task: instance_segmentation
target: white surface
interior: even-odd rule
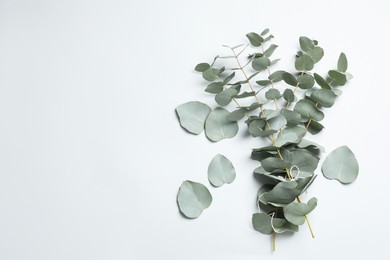
[[[388,62],[390,58],[388,30],[390,5],[388,1],[294,1],[186,1],[50,1],[0,1],[0,259],[10,260],[19,259],[263,259],[388,259],[390,255],[385,238],[389,232],[388,183],[388,113],[389,109]],[[212,59],[215,55],[224,51],[221,44],[238,44],[245,41],[245,33],[270,27],[279,47],[274,56],[285,58],[278,67],[287,69],[296,50],[298,36],[304,35],[318,39],[327,54],[318,69],[324,72],[334,65],[340,51],[347,52],[351,71],[355,76],[333,108],[326,110],[325,131],[312,139],[324,145],[328,152],[345,143],[355,152],[360,164],[360,176],[354,185],[344,186],[319,176],[307,195],[319,198],[318,208],[309,216],[317,238],[311,240],[306,225],[294,236],[278,236],[276,253],[271,253],[270,238],[254,231],[251,226],[251,214],[256,211],[254,197],[259,184],[255,182],[252,172],[257,163],[249,159],[250,148],[262,145],[244,136],[242,127],[240,137],[215,144],[208,142],[203,135],[195,136],[187,134],[179,127],[174,111],[177,105],[190,100],[208,101],[212,99],[203,91],[203,81],[192,69],[196,63]],[[186,179],[207,183],[207,165],[215,153],[222,153],[232,160],[237,170],[235,183],[215,189],[210,188],[214,198],[212,206],[197,220],[186,220],[179,215],[175,200],[178,187]]]

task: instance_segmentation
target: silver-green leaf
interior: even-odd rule
[[[295,65],[296,70],[299,71],[309,71],[313,69],[314,67],[314,62],[310,56],[304,54],[304,55],[301,56],[296,58]]]
[[[229,112],[222,108],[216,108],[210,112],[206,119],[205,126],[205,131],[206,135],[210,140],[215,142],[219,141],[223,139],[230,138],[234,137],[237,133],[239,128],[237,122],[228,121],[226,118],[229,114]]]
[[[271,223],[271,217],[268,215],[264,213],[254,213],[252,216],[252,224],[254,229],[259,232],[263,234],[269,235],[273,233],[273,229]]]
[[[258,57],[260,58],[255,58],[252,62],[252,68],[257,71],[262,71],[266,69],[271,65],[271,61],[266,57]]]
[[[204,209],[208,208],[212,202],[212,197],[207,187],[200,183],[194,182],[187,180],[182,183],[179,189],[177,196],[177,201],[180,211],[188,218],[196,218],[200,216]]]
[[[180,125],[189,132],[197,135],[203,132],[205,121],[211,110],[209,106],[203,103],[196,101],[191,101],[180,105],[176,108],[176,112],[179,118]]]
[[[294,111],[299,113],[300,115],[301,113],[302,118],[307,120],[311,118],[315,120],[316,121],[321,121],[324,117],[324,113],[317,108],[315,104],[311,101],[306,99],[303,99],[299,101],[295,104]]]
[[[356,180],[359,172],[359,166],[356,158],[353,152],[346,146],[341,146],[332,151],[327,157],[322,166],[322,172],[325,177],[331,180],[337,180],[343,184],[347,184],[351,183]]]
[[[348,63],[346,55],[343,53],[341,53],[339,57],[337,67],[338,71],[345,73],[347,71],[348,67]]]
[[[230,160],[229,160],[224,156],[220,154],[217,154],[212,160],[208,168],[208,178],[211,184],[217,187],[221,186],[226,183],[229,184],[233,182],[236,176],[236,172],[234,167]]]
[[[283,210],[285,218],[291,223],[297,225],[302,225],[305,221],[305,216],[311,212],[317,205],[317,199],[315,198],[311,198],[308,202],[307,204],[303,203],[292,203],[286,206]]]
[[[246,35],[246,36],[249,40],[251,44],[255,47],[257,47],[261,46],[261,45],[264,41],[263,37],[262,37],[256,33],[252,32],[247,34]]]

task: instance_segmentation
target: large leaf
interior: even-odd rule
[[[268,215],[264,213],[254,213],[252,216],[252,224],[254,229],[259,232],[263,234],[269,235],[273,233],[273,229],[271,223],[271,217]]]
[[[321,106],[329,108],[330,107],[332,107],[335,101],[336,97],[332,90],[324,89],[315,89],[310,96],[310,97],[314,102],[318,102]]]
[[[191,218],[196,218],[200,216],[204,209],[208,208],[211,204],[212,200],[212,197],[209,191],[203,184],[187,180],[182,183],[179,189],[177,197],[177,202],[180,210],[186,217]]]
[[[303,99],[299,101],[295,104],[294,111],[299,113],[300,115],[301,113],[302,118],[307,120],[307,119],[311,118],[315,120],[316,121],[321,121],[324,117],[324,113],[317,108],[315,104],[311,101],[306,99]]]
[[[212,141],[216,142],[226,138],[232,138],[237,134],[238,130],[238,126],[237,122],[228,121],[226,118],[229,114],[229,112],[222,108],[217,108],[212,110],[206,119],[205,126],[205,132],[207,137]]]
[[[199,134],[203,132],[204,126],[205,121],[211,110],[209,106],[203,103],[196,101],[191,101],[180,105],[176,108],[176,112],[179,118],[179,123],[180,121],[181,126],[189,132],[195,134]]]
[[[286,206],[283,210],[285,218],[291,223],[297,225],[302,225],[305,221],[305,216],[311,212],[317,205],[317,199],[315,198],[311,198],[308,202],[307,204],[303,203],[292,203]]]
[[[301,56],[296,58],[295,65],[296,70],[299,71],[309,71],[313,69],[314,67],[314,61],[307,55],[303,55]]]
[[[217,154],[212,160],[208,168],[208,178],[211,184],[217,187],[221,186],[226,183],[230,184],[231,183],[233,182],[236,176],[236,172],[235,169],[230,160],[229,160],[224,156],[220,154]]]
[[[337,180],[343,184],[347,184],[351,183],[356,180],[358,175],[359,169],[358,163],[356,158],[352,151],[346,146],[342,146],[337,148],[328,155],[322,166],[322,171],[324,176],[329,179],[333,180]]]

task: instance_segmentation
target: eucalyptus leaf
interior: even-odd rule
[[[235,95],[234,97],[235,99],[239,99],[249,97],[255,96],[256,94],[256,92],[252,91],[248,92],[244,92],[240,94]]]
[[[208,208],[212,202],[212,197],[209,191],[203,184],[187,180],[182,183],[179,189],[177,196],[177,201],[180,211],[188,218],[196,218],[200,216],[204,209]]]
[[[282,207],[287,205],[294,201],[296,197],[300,194],[300,191],[296,189],[296,188],[298,184],[294,181],[289,181],[287,182],[281,182],[276,185],[272,190],[266,193],[260,198],[259,199],[262,203],[266,204],[270,204],[277,207]]]
[[[270,157],[261,161],[261,164],[264,169],[269,172],[271,172],[275,170],[282,169],[290,168],[290,166],[289,162],[286,161],[276,157]]]
[[[285,72],[286,73],[285,71],[279,70],[277,71],[276,71],[269,75],[268,79],[272,81],[273,82],[278,82],[283,80],[283,76]]]
[[[206,135],[210,140],[215,142],[219,141],[223,139],[230,138],[234,137],[237,133],[239,128],[237,123],[229,121],[225,118],[229,115],[229,112],[222,108],[216,108],[212,110],[206,119],[205,126],[205,131]]]
[[[286,206],[283,210],[285,218],[291,223],[296,225],[300,225],[304,224],[305,220],[305,216],[309,214],[317,205],[317,199],[315,198],[311,198],[308,202],[307,204],[303,203],[292,203]]]
[[[249,40],[251,44],[255,47],[257,47],[261,46],[261,45],[264,41],[264,40],[261,36],[254,32],[252,32],[247,34],[246,35],[246,36]]]
[[[224,68],[219,69],[211,67],[204,71],[203,71],[202,75],[205,80],[210,81],[214,81],[218,79],[220,74],[224,71]]]
[[[311,120],[310,123],[311,124],[307,123],[305,125],[307,128],[308,132],[312,134],[312,135],[316,135],[317,134],[323,130],[324,126],[318,122],[314,120]]]
[[[313,101],[318,103],[322,106],[327,108],[332,107],[335,101],[336,97],[332,90],[324,89],[317,89],[313,91],[313,92],[310,96],[310,97]]]
[[[315,120],[316,121],[321,121],[324,117],[324,115],[322,111],[320,111],[312,101],[305,99],[303,99],[299,101],[295,104],[294,111],[299,113],[300,115],[301,113],[302,118],[307,120],[310,119],[310,118]]]
[[[314,62],[315,63],[319,62],[323,57],[324,55],[324,51],[321,47],[315,46],[314,48],[306,52],[306,56],[307,54]]]
[[[344,86],[346,84],[347,80],[346,75],[342,73],[335,70],[330,70],[328,73],[329,77],[338,85],[340,86]]]
[[[216,103],[221,106],[225,106],[229,104],[232,100],[234,96],[238,93],[238,90],[234,88],[230,88],[226,89],[217,94],[216,93],[215,99]]]
[[[314,67],[314,61],[309,56],[304,54],[304,55],[301,56],[297,58],[296,59],[295,63],[295,67],[297,71],[309,71],[313,69]]]
[[[279,130],[280,129],[287,125],[287,121],[285,117],[281,114],[279,114],[279,115],[268,120],[268,123],[271,129],[275,130]]]
[[[271,56],[278,46],[274,44],[271,44],[267,50],[265,50],[263,54],[264,56],[269,58]]]
[[[290,89],[286,88],[283,93],[283,97],[287,102],[291,103],[295,100],[295,96],[293,91]]]
[[[306,74],[304,74],[297,77],[298,84],[298,87],[302,89],[309,89],[313,87],[315,83],[313,76]]]
[[[332,151],[327,157],[322,166],[322,172],[325,177],[331,180],[337,180],[343,184],[347,184],[351,183],[355,181],[358,175],[359,171],[359,166],[356,158],[353,152],[346,146],[341,146]]]
[[[286,72],[283,75],[283,80],[288,84],[292,86],[297,86],[298,84],[298,82],[295,76],[290,73]]]
[[[276,145],[279,147],[281,147],[287,144],[292,143],[297,143],[300,139],[297,134],[291,132],[291,133],[284,134],[279,136],[276,140]]]
[[[314,78],[316,82],[321,88],[330,90],[331,88],[327,81],[326,80],[316,73],[314,73]]]
[[[217,187],[221,186],[226,183],[229,184],[233,182],[236,176],[236,172],[234,167],[230,160],[228,159],[224,156],[220,154],[217,154],[212,160],[208,168],[208,178],[211,184]]]
[[[203,72],[210,68],[210,65],[207,63],[200,63],[196,65],[195,70],[195,71],[199,72]]]
[[[178,116],[179,120],[181,126],[189,132],[197,135],[203,132],[205,121],[207,117],[211,111],[211,108],[207,105],[203,103],[196,101],[191,101],[180,105],[176,107],[176,112]]]
[[[255,58],[252,62],[252,68],[257,71],[262,71],[268,68],[271,64],[270,60],[266,57],[258,57],[260,58]]]
[[[287,122],[287,126],[295,126],[299,124],[301,120],[301,115],[298,113],[297,112],[285,109],[282,109],[281,112],[282,115],[286,118]]]
[[[347,71],[348,67],[348,63],[346,55],[342,52],[339,57],[337,65],[337,70],[340,72],[345,73]]]
[[[280,94],[279,90],[275,89],[269,89],[265,94],[265,98],[269,100],[274,100],[280,98],[281,94]]]
[[[267,86],[271,84],[272,83],[271,80],[260,80],[255,82],[257,83],[257,84],[261,86]]]
[[[249,123],[248,130],[250,134],[254,137],[262,136],[263,129],[266,123],[265,124],[265,120],[261,119],[257,119],[259,120],[254,120]]]
[[[271,220],[273,224],[274,230],[274,231],[278,233],[291,232],[298,232],[299,230],[299,226],[297,225],[295,225],[289,222],[284,219],[280,218],[275,218]]]
[[[264,29],[261,33],[261,36],[264,36],[269,33],[270,29],[269,31],[269,28]]]
[[[263,234],[269,235],[273,233],[273,229],[271,223],[271,217],[268,215],[264,213],[254,213],[252,216],[252,224],[254,229],[259,232]]]
[[[208,85],[205,90],[205,92],[211,93],[214,94],[220,93],[223,89],[224,84],[221,82],[213,82],[209,84]]]
[[[240,108],[230,113],[226,118],[228,121],[238,121],[245,117],[246,112],[247,114],[248,109],[244,108]]]
[[[302,35],[299,39],[300,48],[305,52],[309,51],[314,48],[315,45],[314,44],[312,40],[307,37],[303,36]]]

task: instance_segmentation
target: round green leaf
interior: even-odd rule
[[[258,120],[254,120],[249,123],[248,128],[249,133],[254,137],[262,136],[263,128],[265,125],[266,124],[264,120],[262,119],[256,119]]]
[[[301,115],[298,113],[294,111],[286,110],[288,109],[282,109],[281,112],[281,114],[285,117],[287,121],[287,125],[290,126],[295,126],[299,124],[301,120]]]
[[[269,75],[268,79],[272,81],[273,82],[278,82],[282,80],[283,80],[283,74],[287,72],[281,70],[273,72],[271,75]]]
[[[232,87],[227,89],[226,89],[222,91],[217,94],[216,93],[215,99],[216,103],[221,106],[225,106],[229,104],[232,100],[234,96],[238,93],[238,90]]]
[[[276,130],[278,130],[282,128],[287,125],[287,121],[285,117],[281,114],[278,115],[268,120],[268,123],[271,129]]]
[[[314,73],[314,78],[316,82],[321,88],[330,90],[331,88],[327,81],[321,77],[321,76],[316,73]]]
[[[228,121],[238,121],[243,118],[244,118],[245,114],[249,111],[248,110],[247,108],[240,108],[230,113],[226,118]]]
[[[266,57],[258,57],[260,58],[255,58],[252,62],[252,68],[257,71],[261,71],[267,69],[267,67],[271,65],[271,64],[270,60]]]
[[[312,134],[312,135],[316,135],[317,134],[323,130],[324,126],[318,122],[314,120],[311,120],[310,123],[307,128],[308,132]],[[307,126],[307,123],[304,125]]]
[[[286,101],[290,103],[294,101],[295,100],[295,96],[293,91],[290,89],[286,88],[283,93],[283,97]]]
[[[199,72],[203,72],[210,68],[210,65],[207,63],[200,63],[196,65],[195,70]]]
[[[328,108],[333,106],[334,103],[337,96],[336,96],[332,90],[324,89],[315,89],[310,96],[310,97],[314,102],[318,102],[321,106]]]
[[[299,82],[298,87],[302,89],[309,89],[313,87],[315,82],[315,81],[312,75],[304,74],[297,77],[298,84]]]
[[[279,90],[275,89],[269,89],[265,94],[265,98],[269,100],[274,100],[280,98],[281,94],[280,94]]]
[[[208,178],[211,184],[217,187],[221,186],[226,183],[230,184],[231,183],[233,182],[236,176],[236,172],[235,169],[230,160],[229,160],[224,156],[220,154],[217,154],[212,160],[208,168]]]
[[[251,44],[255,47],[257,47],[261,46],[261,45],[264,41],[264,39],[259,35],[256,33],[252,32],[247,34],[246,35],[246,36],[249,40]]]
[[[216,108],[210,112],[206,119],[205,126],[205,132],[207,137],[212,141],[216,142],[226,138],[230,138],[234,137],[237,133],[239,128],[237,122],[232,122],[227,120],[226,118],[229,114],[229,112],[222,108]]]
[[[321,121],[324,117],[324,113],[317,108],[315,104],[311,101],[306,99],[302,99],[297,102],[294,108],[294,111],[299,113],[300,115],[301,113],[302,118],[307,120],[311,118],[315,120],[316,121]]]
[[[352,151],[346,146],[342,146],[337,148],[328,155],[322,166],[322,172],[325,177],[331,180],[337,180],[343,184],[347,184],[351,183],[356,180],[358,175],[359,169],[358,163],[356,158]]]
[[[292,203],[286,206],[283,210],[285,218],[291,223],[297,225],[302,225],[305,221],[305,216],[311,212],[317,205],[317,199],[315,198],[311,198],[308,202],[307,204],[303,203]]]
[[[328,73],[329,77],[338,85],[340,86],[344,86],[346,84],[347,80],[346,75],[342,73],[335,70],[330,70]]]
[[[205,92],[206,92],[214,94],[220,93],[223,89],[223,83],[221,82],[213,82],[211,83],[206,87]]]
[[[313,69],[314,67],[314,61],[309,56],[304,54],[304,55],[301,56],[297,58],[296,59],[295,63],[295,67],[297,71],[309,71]]]
[[[302,35],[299,39],[299,42],[301,50],[305,52],[309,51],[314,48],[315,45],[314,44],[312,40],[307,37],[303,36]]]
[[[208,189],[203,184],[187,180],[182,183],[179,189],[177,197],[177,202],[180,210],[186,217],[191,218],[196,218],[200,216],[204,209],[208,208],[211,204],[212,200],[212,197]]]
[[[283,80],[288,84],[292,86],[297,86],[298,82],[294,75],[291,74],[287,72],[286,71],[283,75]]]
[[[324,55],[324,51],[321,47],[317,46],[314,47],[314,48],[306,52],[306,56],[307,55],[316,63],[320,61]]]
[[[203,103],[196,101],[192,101],[180,105],[176,108],[176,112],[179,118],[179,123],[180,121],[181,126],[189,132],[197,135],[203,132],[205,121],[211,110],[209,106]]]
[[[254,229],[259,232],[263,234],[269,235],[273,233],[273,229],[271,223],[271,217],[268,215],[264,213],[254,213],[252,216],[252,224]]]

